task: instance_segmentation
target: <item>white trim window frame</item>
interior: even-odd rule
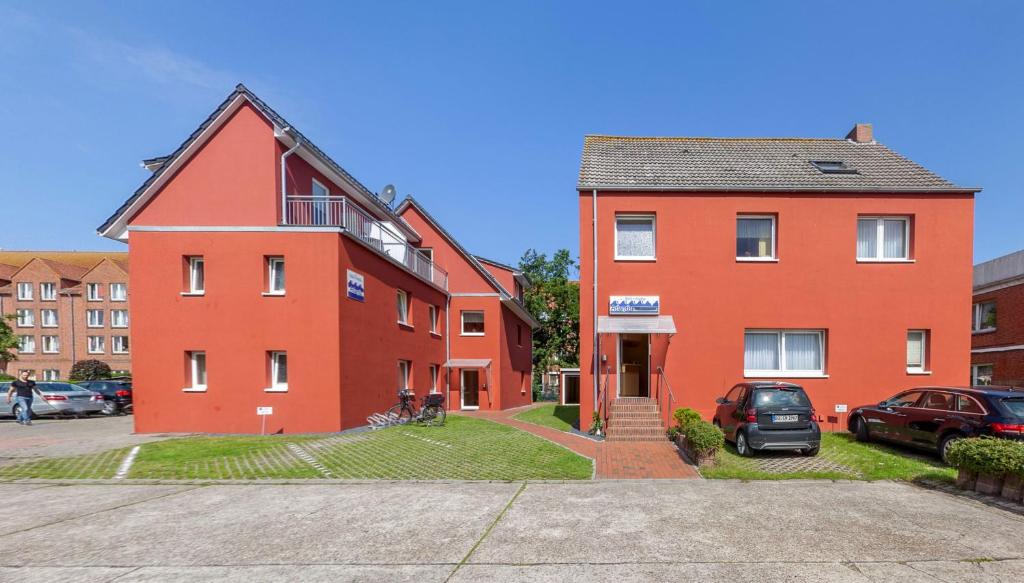
[[[740,228],[740,221],[745,220],[769,220],[771,223],[771,233],[769,255],[765,256],[740,256],[737,249],[736,261],[763,262],[774,262],[778,261],[777,252],[777,219],[775,215],[743,214],[737,214],[736,221],[736,231],[737,247],[739,242]]]
[[[911,245],[910,236],[910,217],[903,215],[879,215],[875,216],[857,216],[857,245],[856,261],[861,262],[913,262],[910,258],[910,249]],[[894,257],[885,257],[885,222],[898,221],[903,222],[902,233],[902,256]],[[875,221],[874,256],[860,254],[860,225],[862,221]]]
[[[399,390],[411,390],[411,361],[405,360],[398,360],[397,366]]]
[[[657,254],[657,237],[656,216],[652,214],[642,214],[618,213],[615,215],[614,238],[614,260],[619,261],[655,261]],[[620,254],[619,241],[620,223],[636,225],[646,223],[650,225],[651,249],[651,254],[626,255]]]
[[[397,322],[404,326],[411,326],[409,319],[409,293],[400,289],[396,289],[396,296]]]
[[[87,352],[90,354],[105,354],[105,336],[87,336]]]
[[[121,302],[127,301],[127,283],[110,283],[109,286],[110,301]]]
[[[271,351],[269,354],[270,376],[270,386],[265,390],[268,392],[288,392],[288,376],[287,355],[287,351]]]
[[[55,328],[59,327],[59,312],[55,309],[40,309],[40,326],[44,328]]]
[[[986,333],[995,331],[997,328],[997,321],[996,300],[987,300],[972,304],[972,333]],[[986,326],[983,319],[987,319],[987,314],[993,314],[992,318],[993,322],[993,326]],[[991,311],[986,311],[985,307],[991,305]]]
[[[907,355],[906,356],[906,370],[908,374],[927,374],[926,365],[927,365],[928,335],[926,330],[918,329],[912,329],[907,331],[906,342]],[[919,347],[913,347],[911,343],[917,343]]]
[[[994,372],[994,365],[990,363],[971,364],[971,382],[972,386],[982,386],[991,385]],[[989,371],[986,379],[982,379],[982,375],[980,373],[980,368],[987,367]],[[983,380],[988,382],[982,382]]]
[[[50,282],[43,282],[39,284],[40,290],[40,301],[57,301],[57,287],[56,283]]]
[[[32,301],[34,292],[33,289],[33,284],[30,282],[20,282],[16,284],[16,296],[19,301]]]
[[[59,369],[42,369],[42,381],[55,381],[59,380]]]
[[[129,337],[121,335],[122,336],[111,336],[111,354],[129,354]]]
[[[205,351],[189,351],[188,354],[190,366],[190,387],[186,388],[185,391],[200,392],[205,392],[207,389],[207,364]]]
[[[87,301],[102,301],[103,299],[101,292],[101,283],[86,283],[87,297]]]
[[[30,309],[16,309],[16,327],[21,328],[29,328],[35,326],[35,317],[34,310]]]
[[[45,354],[58,354],[60,351],[60,340],[59,336],[53,335],[45,335],[41,337],[42,341],[42,352]]]
[[[111,310],[110,316],[110,324],[111,328],[127,328],[129,325],[129,314],[128,310],[120,309]]]
[[[267,258],[268,280],[268,289],[266,293],[269,295],[285,295],[285,285],[286,281],[285,264],[285,260],[283,256],[272,256]]]
[[[21,335],[19,338],[19,346],[18,350],[20,354],[31,354],[35,353],[36,347],[35,337],[32,335]]]
[[[440,392],[438,388],[439,376],[439,371],[440,367],[436,364],[429,364],[430,378],[430,394],[436,394]]]
[[[789,378],[827,378],[827,360],[826,331],[822,329],[744,329],[744,378],[772,378],[776,377]],[[802,368],[790,369],[787,360],[787,337],[797,335],[813,335],[817,335],[817,343],[818,367],[814,369],[808,368]],[[775,336],[776,340],[775,358],[777,363],[777,368],[772,369],[758,368],[747,368],[746,356],[748,335]]]
[[[433,305],[429,305],[428,308],[429,326],[429,330],[431,334],[440,335],[439,328],[439,310],[437,306]]]
[[[205,261],[203,256],[191,256],[188,258],[189,264],[189,289],[188,293],[194,295],[201,295],[205,294]]]
[[[104,310],[100,309],[90,309],[86,310],[87,320],[87,328],[100,328],[104,327]]]
[[[463,310],[460,314],[460,336],[482,336],[486,335],[485,317],[483,310]],[[466,327],[467,322],[465,317],[469,314],[475,315],[479,315],[479,322],[474,321],[469,324],[479,324],[480,330],[467,332]]]

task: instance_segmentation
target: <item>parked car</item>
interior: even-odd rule
[[[925,387],[904,391],[878,404],[858,407],[851,411],[848,421],[849,430],[861,441],[879,440],[934,451],[946,462],[949,444],[959,438],[986,435],[1024,441],[1024,388],[1004,386],[984,386],[980,387]]]
[[[121,414],[126,414],[132,410],[132,384],[130,380],[94,380],[90,381],[82,381],[75,384],[92,391],[97,392],[103,395],[105,404],[105,413],[110,415]]]
[[[734,386],[725,396],[716,400],[718,406],[712,422],[722,429],[727,440],[734,442],[738,453],[743,456],[752,456],[757,450],[798,450],[805,455],[814,456],[819,452],[821,436],[814,409],[808,396],[801,386],[785,382],[766,381],[743,383]]]
[[[36,383],[32,407],[33,417],[53,415],[75,416],[86,415],[102,412],[105,407],[104,399],[102,395],[74,384],[65,382],[54,382],[46,381]],[[11,415],[16,415],[20,406],[15,399],[8,405]],[[9,388],[10,382],[0,383],[0,390],[5,395]]]

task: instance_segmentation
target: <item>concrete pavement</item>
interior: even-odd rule
[[[0,581],[119,581],[411,580],[422,581],[529,580],[661,581],[810,580],[843,581],[1024,581],[1024,517],[942,493],[894,483],[679,481],[662,480],[567,483],[392,482],[291,485],[88,485],[0,484],[8,510],[0,526]]]
[[[47,457],[60,457],[94,453],[169,438],[172,434],[133,434],[133,415],[112,417],[102,416],[73,419],[44,417],[34,420],[32,426],[20,426],[12,417],[0,418],[0,464],[24,462],[28,459]]]

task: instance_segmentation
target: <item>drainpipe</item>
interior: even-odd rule
[[[598,300],[598,248],[597,239],[598,235],[597,224],[597,189],[593,189],[592,194],[592,219],[593,257],[593,280],[592,284],[593,296],[593,342],[594,346],[593,363],[594,380],[593,385],[593,405],[596,411],[599,404],[597,403],[600,384],[600,347],[598,327],[598,308],[597,304]]]
[[[445,334],[445,347],[446,351],[445,356],[446,361],[445,366],[451,360],[450,355],[450,338],[451,334],[450,327],[450,315],[451,297],[449,294],[446,298],[446,311]],[[447,366],[443,367],[447,370],[445,377],[445,399],[450,398],[450,376],[451,368]]]
[[[287,224],[287,185],[286,162],[287,158],[297,150],[302,144],[301,136],[295,137],[295,145],[282,154],[280,163],[281,175],[281,219],[282,224]],[[291,128],[290,126],[281,130],[281,136],[286,135]]]

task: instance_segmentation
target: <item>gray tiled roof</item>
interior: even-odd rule
[[[976,191],[981,189],[957,186],[876,142],[858,143],[843,139],[657,137],[633,137],[589,135],[585,137],[578,188],[678,190],[767,190]],[[825,174],[812,165],[810,161],[842,161],[858,174]]]

